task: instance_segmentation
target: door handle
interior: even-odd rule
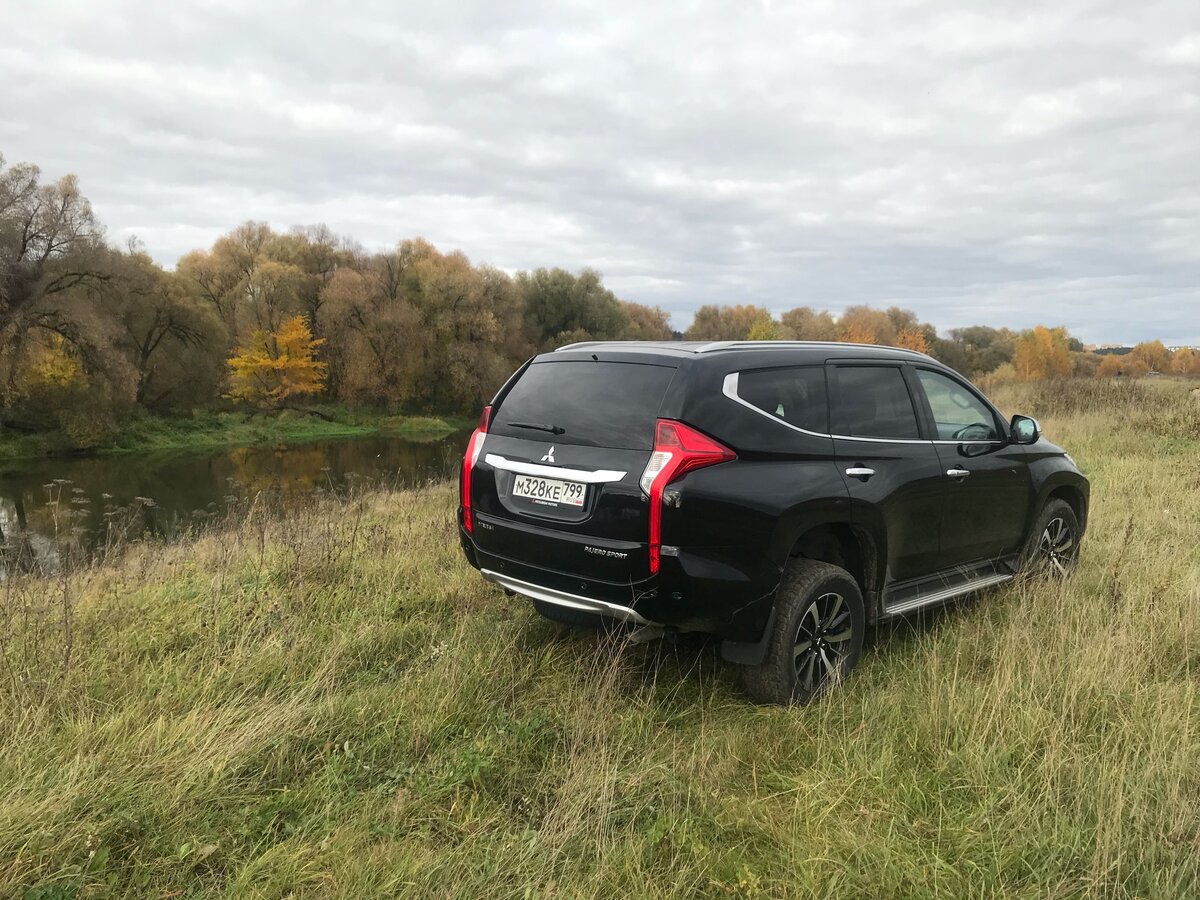
[[[870,468],[858,466],[848,468],[844,471],[847,476],[860,479],[864,481],[875,475],[875,470]]]
[[[958,468],[951,468],[946,471],[946,475],[953,478],[964,478],[972,474],[969,470]]]

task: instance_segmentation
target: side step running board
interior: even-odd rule
[[[884,617],[899,616],[918,609],[947,602],[958,597],[977,592],[1012,580],[1014,575],[1005,573],[982,577],[934,592],[925,596],[911,599],[892,605],[885,605],[883,612]]]

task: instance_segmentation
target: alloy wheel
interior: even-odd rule
[[[850,608],[841,594],[830,592],[815,598],[801,615],[794,646],[794,662],[797,681],[805,691],[811,693],[833,674],[841,672],[841,667],[851,647],[852,623]]]
[[[1043,565],[1046,570],[1061,577],[1067,577],[1076,560],[1078,552],[1078,542],[1071,526],[1061,517],[1055,517],[1048,522],[1039,540],[1038,547],[1038,554],[1043,561]]]

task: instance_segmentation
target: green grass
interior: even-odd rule
[[[1183,392],[1152,401],[1133,388],[1084,396],[1076,386],[1001,390],[1006,411],[1038,414],[1049,436],[1067,445],[1093,480],[1093,517],[1075,580],[1010,588],[925,619],[876,631],[853,678],[823,703],[804,709],[754,708],[741,693],[737,672],[699,637],[642,647],[560,630],[482,581],[461,559],[452,518],[452,487],[364,495],[337,507],[327,498],[300,514],[276,519],[259,511],[186,545],[132,547],[118,562],[57,578],[10,577],[0,592],[0,897],[654,896],[659,897],[1195,897],[1200,868],[1200,479],[1178,476],[1197,467],[1200,408]]]
[[[466,420],[450,417],[395,416],[372,410],[354,410],[338,406],[322,406],[320,411],[333,420],[291,411],[273,416],[255,416],[241,412],[205,412],[187,417],[160,417],[144,415],[128,419],[108,438],[86,452],[105,454],[170,450],[198,450],[221,447],[304,442],[314,440],[382,434],[416,440],[436,440],[471,425]],[[0,460],[80,453],[63,433],[19,434],[10,431],[0,435]]]

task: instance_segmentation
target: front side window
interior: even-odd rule
[[[917,416],[902,372],[899,367],[881,366],[834,366],[830,372],[834,383],[831,423],[834,434],[897,440],[914,440],[920,438]]]
[[[795,427],[814,432],[828,433],[828,408],[824,368],[819,366],[798,367],[742,371],[738,376],[738,397],[767,414]]]
[[[1000,436],[994,416],[989,408],[975,395],[954,379],[930,370],[918,369],[917,376],[931,408],[939,440],[972,441],[983,441],[998,440]]]

